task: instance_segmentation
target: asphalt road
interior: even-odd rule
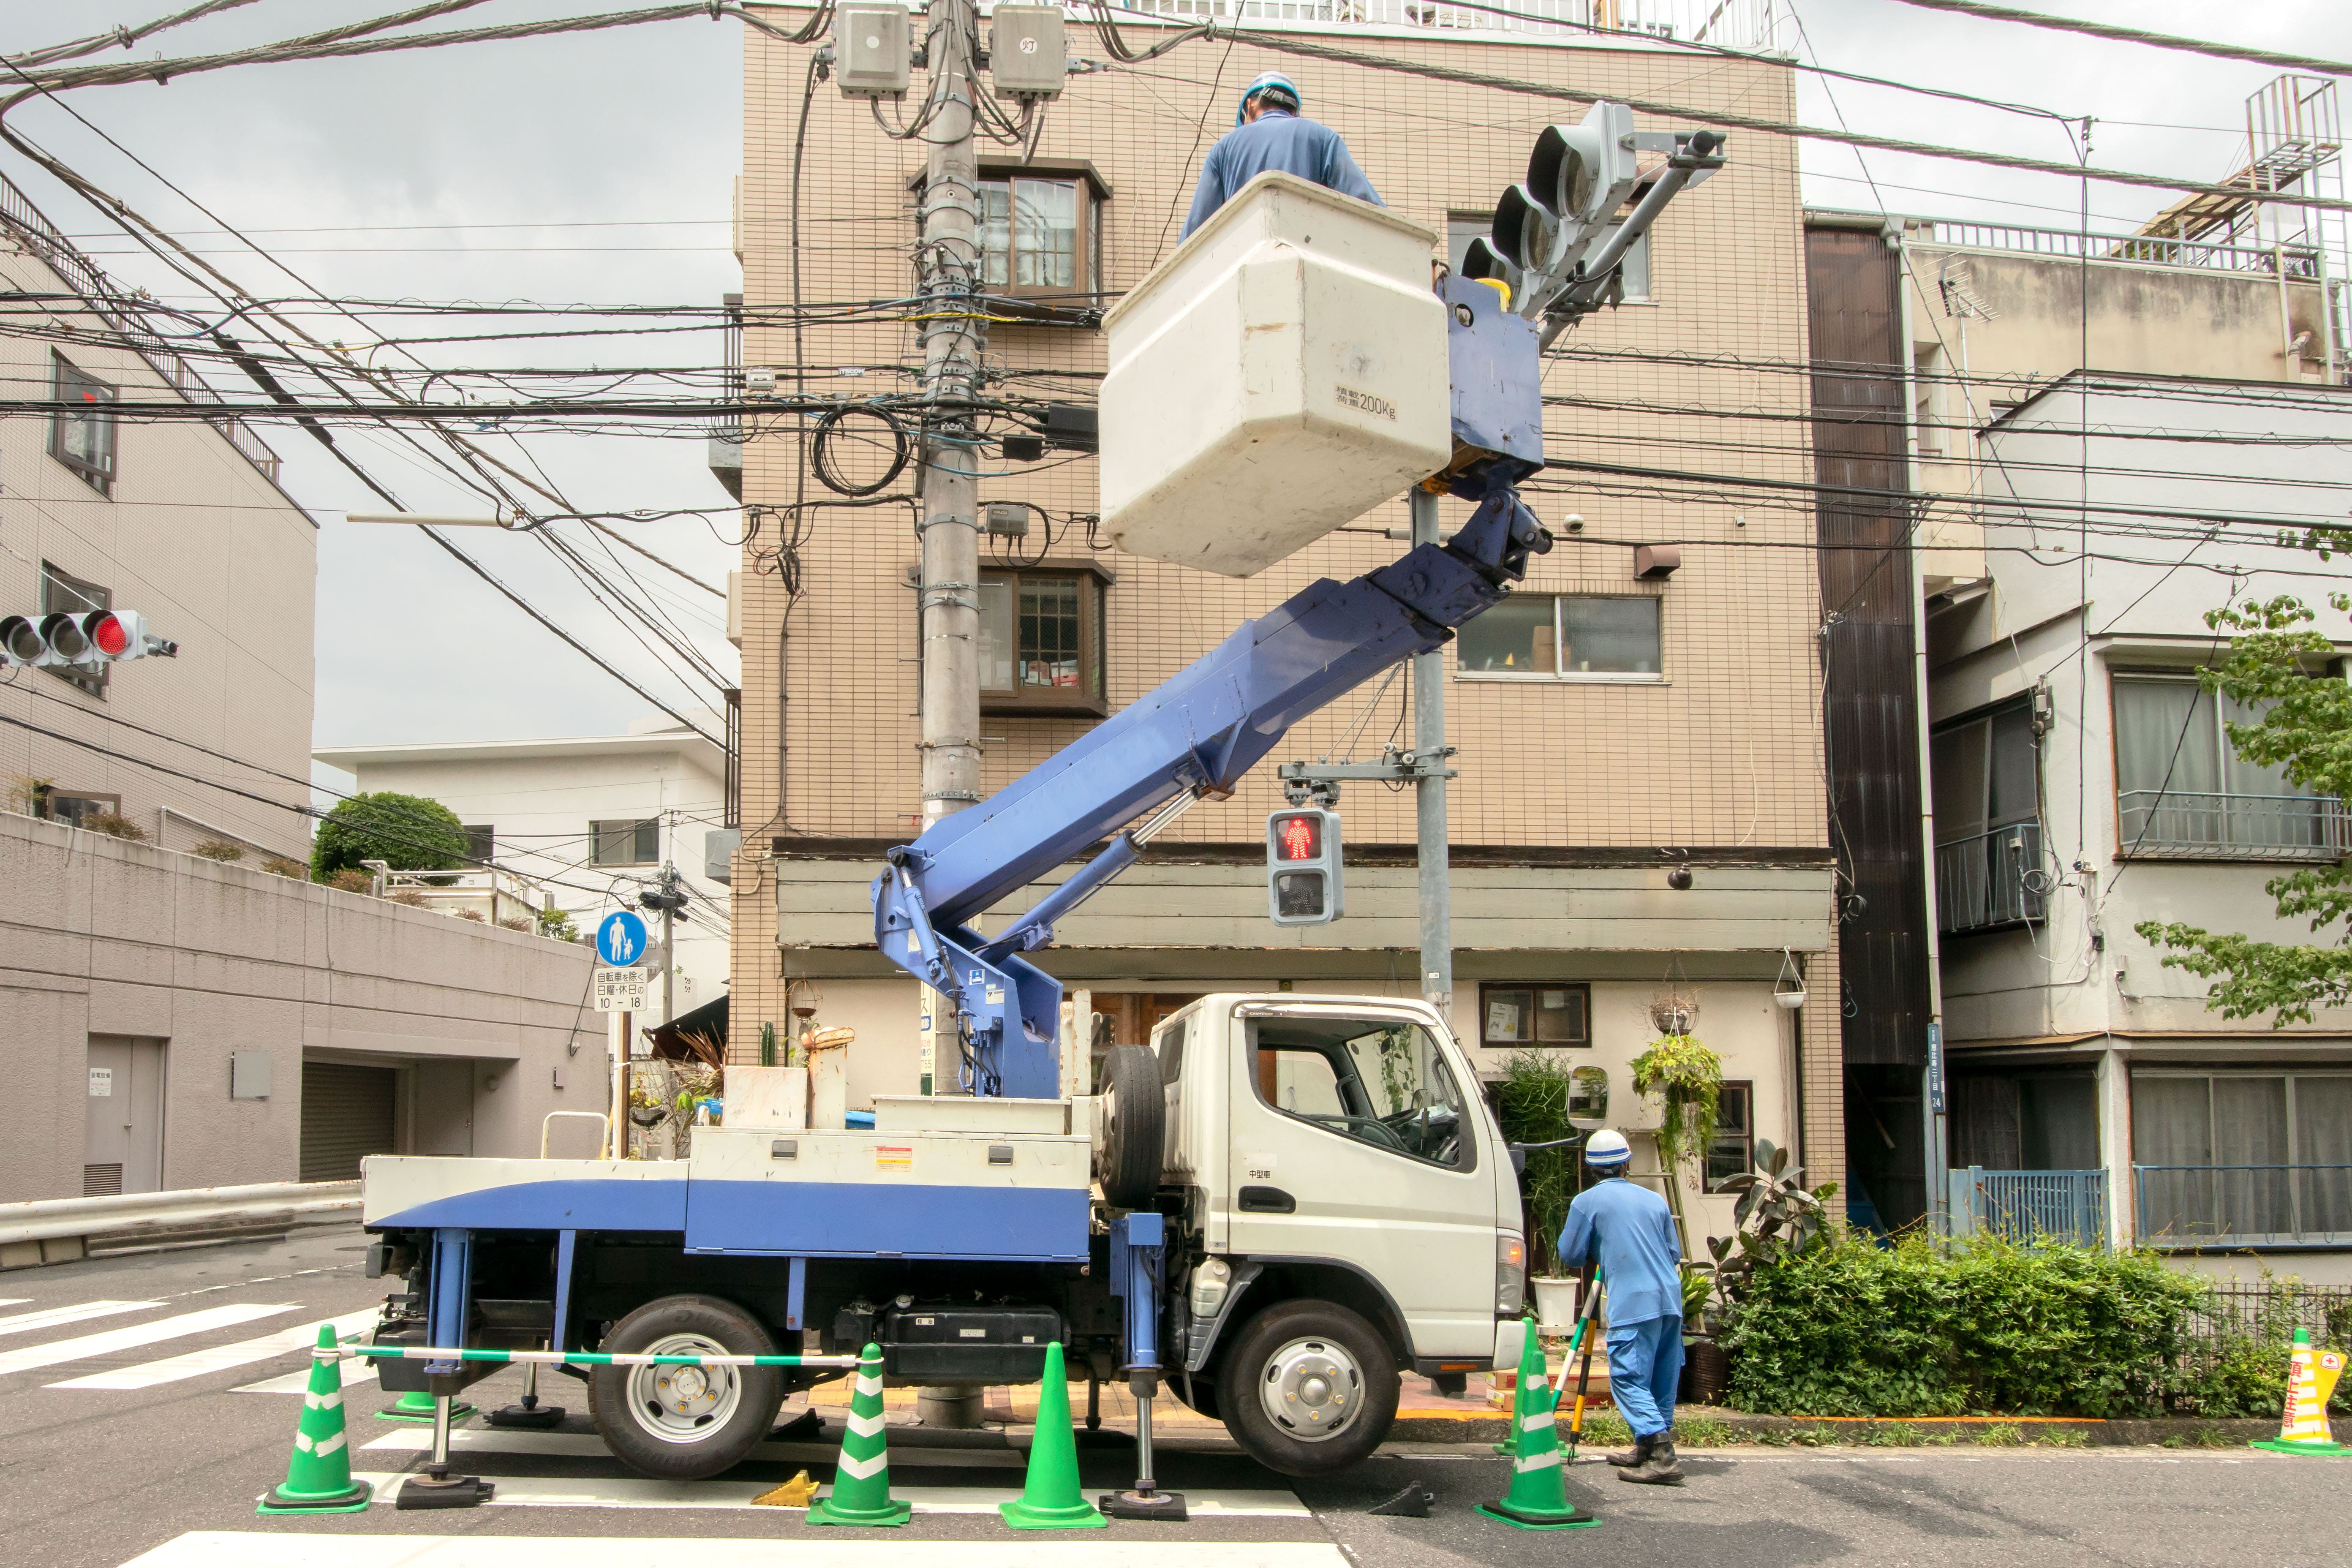
[[[1291,1483],[1213,1441],[1162,1446],[1161,1479],[1207,1505],[1183,1525],[1118,1524],[1084,1535],[1014,1535],[990,1505],[1019,1487],[1021,1453],[996,1436],[949,1438],[893,1430],[893,1484],[919,1500],[915,1522],[898,1531],[815,1531],[793,1511],[742,1505],[805,1463],[823,1479],[830,1445],[779,1448],[724,1477],[672,1489],[640,1481],[600,1453],[576,1383],[550,1378],[550,1397],[572,1408],[563,1434],[470,1433],[464,1468],[499,1481],[499,1502],[472,1510],[256,1519],[253,1499],[284,1476],[305,1362],[297,1342],[325,1318],[353,1324],[384,1292],[362,1276],[358,1232],[336,1228],[275,1244],[196,1249],[0,1274],[0,1568],[557,1568],[658,1558],[715,1568],[776,1563],[844,1568],[1402,1568],[1468,1563],[1735,1563],[1743,1568],[1822,1563],[2020,1565],[2311,1564],[2352,1563],[2343,1515],[2352,1464],[2235,1451],[1743,1450],[1688,1458],[1692,1483],[1680,1490],[1625,1487],[1595,1460],[1570,1469],[1571,1495],[1604,1521],[1600,1529],[1543,1533],[1510,1530],[1470,1511],[1507,1487],[1507,1468],[1481,1448],[1393,1447],[1346,1477]],[[346,1385],[354,1469],[392,1479],[420,1462],[421,1430],[375,1417],[392,1400],[363,1373]],[[1433,1518],[1391,1520],[1365,1511],[1414,1479],[1438,1494]],[[1130,1450],[1108,1445],[1082,1456],[1089,1489],[1119,1482]],[[520,1373],[505,1373],[472,1391],[487,1407],[520,1394]]]

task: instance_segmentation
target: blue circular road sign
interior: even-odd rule
[[[647,931],[644,921],[632,911],[619,910],[607,915],[598,927],[595,945],[598,955],[605,964],[616,967],[635,966],[646,952],[648,942]]]

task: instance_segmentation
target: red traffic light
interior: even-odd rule
[[[1321,855],[1321,821],[1319,813],[1299,813],[1286,816],[1277,819],[1275,840],[1277,858],[1286,862],[1317,860]]]
[[[130,630],[121,618],[110,612],[103,612],[85,617],[82,628],[89,640],[100,654],[109,658],[119,658],[131,648],[132,639]]]

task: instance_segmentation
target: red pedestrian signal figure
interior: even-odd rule
[[[1267,835],[1270,918],[1279,926],[1326,923],[1340,917],[1343,905],[1339,813],[1324,807],[1300,807],[1272,813],[1267,819]]]

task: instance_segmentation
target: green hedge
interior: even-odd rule
[[[2189,1315],[2206,1298],[2205,1282],[2168,1269],[2155,1256],[2050,1246],[2024,1248],[1993,1238],[1938,1246],[1916,1237],[1887,1247],[1849,1234],[1781,1264],[1759,1269],[1724,1342],[1731,1356],[1731,1405],[1748,1411],[1818,1415],[2067,1415],[2119,1417],[2160,1414],[2179,1387]]]

